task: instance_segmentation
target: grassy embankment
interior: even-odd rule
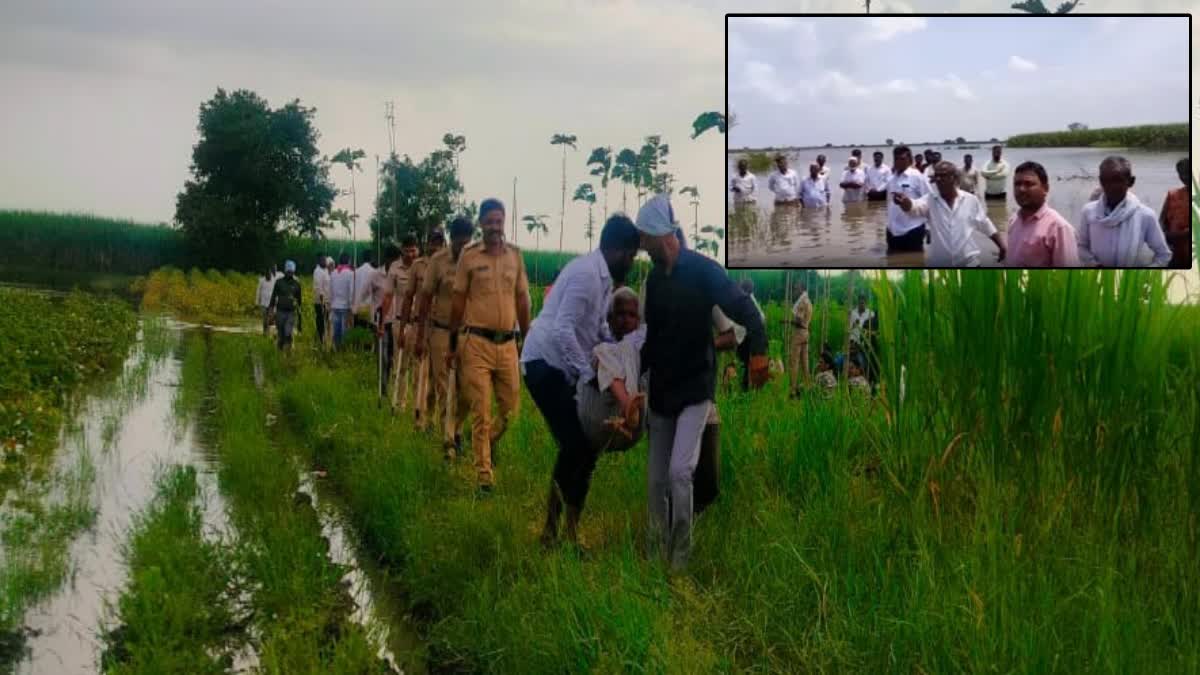
[[[375,410],[372,363],[327,362],[301,348],[276,384],[287,421],[345,498],[366,543],[402,578],[410,606],[426,619],[431,663],[438,667],[505,672],[609,671],[637,667],[676,672],[723,670],[1008,670],[1149,672],[1188,671],[1200,667],[1200,570],[1196,568],[1200,481],[1199,316],[1195,307],[1168,306],[1159,273],[1013,273],[907,275],[899,285],[875,284],[882,324],[884,392],[875,407],[855,407],[845,398],[787,402],[781,382],[758,394],[722,397],[723,495],[699,523],[691,572],[674,582],[640,554],[646,516],[644,449],[601,460],[582,531],[594,554],[585,561],[566,550],[543,554],[536,542],[553,454],[552,442],[529,399],[500,449],[497,494],[481,502],[474,494],[470,466],[443,467],[434,440]],[[902,365],[907,374],[903,401],[898,386]]]
[[[1190,146],[1190,132],[1188,123],[1181,123],[1092,129],[1077,131],[1057,131],[1014,135],[1006,140],[1007,147],[1124,147],[1163,150],[1187,150]]]
[[[315,512],[297,491],[299,477],[292,462],[282,460],[271,431],[270,396],[254,386],[252,359],[270,351],[272,346],[247,338],[191,336],[186,346],[179,411],[207,409],[204,421],[209,440],[220,454],[219,485],[228,502],[234,537],[221,543],[221,553],[206,549],[206,557],[188,549],[183,542],[196,538],[194,516],[173,522],[187,535],[182,542],[164,537],[145,543],[148,556],[181,561],[174,571],[139,564],[136,536],[130,558],[135,577],[120,600],[122,627],[110,635],[108,662],[115,672],[193,672],[189,659],[205,646],[221,647],[199,662],[217,669],[250,640],[261,673],[350,673],[383,672],[363,627],[349,620],[354,604],[340,581],[344,570],[330,560]],[[189,576],[207,570],[215,576],[208,589],[191,588]]]

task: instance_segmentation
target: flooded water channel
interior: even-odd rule
[[[840,182],[851,149],[810,149],[785,152],[791,168],[804,177],[819,153],[827,155],[831,203],[828,208],[804,209],[793,206],[776,207],[767,185],[770,172],[756,173],[758,195],[756,205],[735,208],[729,196],[727,248],[729,267],[924,267],[923,253],[888,254],[886,247],[886,203],[879,202],[843,204]],[[1045,166],[1050,183],[1049,204],[1071,222],[1078,223],[1081,211],[1098,185],[1098,166],[1104,158],[1115,153],[1127,157],[1132,163],[1136,182],[1132,192],[1158,214],[1168,190],[1181,186],[1174,166],[1185,153],[1092,148],[1005,149],[1004,158],[1012,169],[1025,160],[1035,161]],[[911,147],[915,154],[931,148],[961,167],[964,154],[972,154],[976,168],[982,168],[990,158],[989,145],[974,149],[920,145]],[[1006,202],[986,202],[989,218],[1002,233],[1018,207],[1009,188]],[[973,238],[981,253],[981,265],[996,265],[997,249],[989,239],[976,231]],[[869,164],[874,151],[883,151],[885,164],[893,163],[890,147],[863,147],[863,156]],[[727,177],[735,174],[737,161],[746,155],[730,151],[727,158]],[[982,195],[982,180],[977,194]]]

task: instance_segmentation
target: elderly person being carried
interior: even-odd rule
[[[592,363],[596,376],[593,381],[578,381],[576,392],[577,412],[586,435],[596,453],[626,451],[639,441],[645,428],[644,419],[645,392],[648,376],[641,374],[641,349],[646,337],[646,327],[641,322],[638,296],[629,287],[620,287],[613,293],[608,316],[608,325],[616,342],[598,344],[592,351]]]

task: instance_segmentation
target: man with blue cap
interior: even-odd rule
[[[768,379],[767,340],[763,319],[752,299],[733,282],[718,263],[698,253],[682,248],[675,234],[674,214],[667,196],[660,193],[641,207],[635,224],[641,235],[641,248],[646,250],[654,264],[646,280],[645,313],[647,336],[642,351],[642,369],[649,372],[648,403],[649,452],[648,483],[651,549],[663,546],[673,569],[680,570],[686,566],[690,552],[693,515],[693,478],[700,455],[702,437],[714,399],[716,376],[715,349],[712,334],[713,306],[719,307],[726,316],[746,329],[749,356],[750,386],[759,389]]]
[[[284,275],[275,282],[270,301],[270,307],[275,311],[277,331],[278,348],[291,350],[292,336],[302,304],[302,296],[301,285],[295,277],[296,265],[294,261],[289,260],[285,262]]]
[[[472,444],[480,492],[490,493],[494,485],[495,448],[519,406],[518,336],[528,334],[531,312],[527,277],[521,251],[504,241],[505,209],[499,199],[489,198],[480,204],[479,217],[483,240],[464,248],[456,268],[449,329],[450,344],[445,363],[458,363],[463,395],[473,417]],[[491,412],[493,393],[497,401],[498,417],[494,420]]]

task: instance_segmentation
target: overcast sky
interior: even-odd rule
[[[401,2],[102,0],[84,3],[55,0],[1,0],[0,23],[0,207],[82,211],[146,221],[170,221],[176,195],[187,176],[199,105],[221,87],[254,89],[276,107],[295,97],[316,108],[321,151],[331,155],[344,146],[362,147],[369,155],[358,181],[362,222],[369,218],[374,190],[374,155],[388,152],[383,101],[396,101],[398,150],[419,159],[438,147],[445,131],[465,134],[468,146],[461,165],[469,200],[497,195],[510,202],[513,176],[518,176],[520,213],[548,213],[557,241],[561,151],[547,142],[556,131],[577,134],[580,150],[568,153],[568,186],[592,179],[583,164],[591,147],[638,147],[647,134],[659,133],[670,146],[669,167],[681,185],[697,184],[701,193],[700,223],[720,224],[724,216],[724,139],[713,131],[692,141],[690,123],[697,113],[724,107],[725,12],[860,12],[858,0],[768,0],[742,3],[707,0],[560,0]],[[993,29],[968,42],[927,27],[897,37],[925,39],[905,51],[908,72],[878,72],[893,60],[897,43],[866,39],[851,43],[824,31],[806,41],[779,29],[741,30],[748,50],[755,50],[783,81],[795,84],[841,72],[854,86],[871,87],[904,77],[925,88],[927,79],[958,75],[979,100],[946,113],[970,134],[982,112],[999,105],[981,83],[986,69],[1009,79],[1011,55],[1034,62],[1040,74],[1069,79],[1063,55],[1085,49],[1062,36],[1051,55],[1045,35],[1068,24],[1035,19],[1024,23],[1041,49],[1015,49],[1013,31]],[[1052,129],[1074,117],[1096,125],[1138,107],[1147,82],[1173,83],[1186,69],[1186,35],[1145,42],[1141,31],[1121,22],[1096,69],[1122,75],[1085,93],[1104,102],[1086,114],[1063,114],[1059,99],[1039,110]],[[775,103],[744,90],[743,125],[732,130],[731,142],[756,132],[772,142],[811,135],[837,141],[855,110],[882,109],[882,99],[851,100],[821,109]],[[1008,0],[873,1],[873,12],[1007,12]],[[1088,0],[1087,11],[1187,11],[1189,2]],[[568,197],[567,248],[582,249],[585,209]],[[913,114],[891,107],[898,124],[921,124],[942,114],[927,104]],[[1172,97],[1156,118],[1178,119],[1189,111]],[[798,51],[820,68],[789,73]],[[679,218],[690,225],[692,211],[677,197]],[[853,35],[873,18],[842,22]],[[620,208],[620,188],[611,186],[609,208]],[[344,169],[333,171],[341,187],[349,186]],[[791,112],[769,123],[769,109]],[[954,87],[941,87],[942,99],[953,100]]]
[[[1094,127],[1187,121],[1192,113],[1188,92],[1189,37],[1187,17],[1122,18],[1077,16],[1044,20],[1027,17],[889,17],[730,18],[729,48],[730,105],[740,120],[729,138],[733,147],[842,144],[881,144],[888,137],[912,143],[964,136],[973,141],[1025,132],[1065,129],[1073,121]]]

